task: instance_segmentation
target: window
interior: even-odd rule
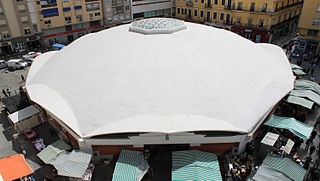
[[[262,12],[266,12],[267,6],[267,4],[265,2],[262,6]]]
[[[88,3],[90,4],[86,4],[86,10],[89,11],[99,10],[100,8],[100,4],[98,3]]]
[[[264,25],[264,19],[260,19],[259,22],[259,27],[263,27]]]
[[[22,4],[20,5],[18,5],[18,11],[21,13],[26,12],[26,7]]]
[[[312,25],[317,26],[319,26],[320,20],[320,18],[314,18]]]
[[[225,5],[225,0],[221,0],[221,5]]]
[[[180,14],[180,8],[177,8],[177,14]]]
[[[68,0],[62,0],[63,4],[64,3],[68,2]]]
[[[308,29],[307,35],[313,36],[317,36],[318,32],[318,30]]]
[[[65,26],[67,32],[68,31],[72,31],[72,25],[67,25],[69,26]]]
[[[217,12],[214,12],[213,15],[213,19],[217,19]]]
[[[250,7],[250,11],[254,11],[255,9],[255,3],[251,3]]]
[[[82,21],[83,19],[82,20],[82,15],[77,15],[76,18],[78,21]]]
[[[7,32],[2,32],[2,38],[9,38],[10,37],[10,33],[6,31]]]
[[[27,29],[24,29],[24,34],[26,35],[31,34],[31,30],[29,28],[25,28]]]
[[[74,6],[74,9],[77,10],[81,10],[82,8],[82,6]]]
[[[285,14],[284,17],[284,22],[287,18],[287,14]]]
[[[198,16],[198,10],[194,10],[194,16]]]
[[[48,9],[42,10],[42,14],[44,18],[49,17],[55,16],[59,16],[58,8],[54,8],[52,9]]]
[[[204,11],[202,9],[200,12],[200,17],[204,17]]]
[[[242,10],[243,3],[242,2],[238,2],[237,10],[238,8],[238,10]]]
[[[47,24],[51,24],[51,20],[45,20],[44,23]]]
[[[224,13],[221,13],[220,16],[220,20],[224,20]]]
[[[95,16],[100,16],[100,12],[95,12],[97,13],[94,13]]]
[[[18,2],[22,2],[24,0],[15,0]]]
[[[26,17],[22,17],[21,19],[21,23],[24,24],[28,24],[29,22],[28,17],[24,16]]]
[[[280,14],[278,21],[278,23],[280,23],[282,19],[282,16]]]
[[[66,24],[67,23],[71,23],[71,17],[65,17]]]
[[[194,2],[198,3],[198,0],[194,0]],[[191,1],[191,3],[192,3],[192,2]]]
[[[186,12],[186,8],[182,8],[182,14],[184,14],[185,16]]]
[[[252,25],[252,18],[248,18],[248,25]]]
[[[4,14],[3,10],[2,9],[1,7],[0,10],[0,16],[3,16]]]
[[[319,12],[320,12],[320,6],[319,4],[316,11]]]
[[[129,6],[125,6],[125,10],[128,11],[130,10],[130,7]]]
[[[201,0],[201,3],[204,3],[204,0]]]
[[[237,17],[236,22],[238,24],[242,23],[241,22],[241,17]]]
[[[50,7],[57,6],[57,4],[56,0],[40,0],[40,4],[42,8]]]
[[[64,13],[65,12],[67,12],[71,11],[71,8],[70,7],[65,7],[67,8],[63,8]]]
[[[0,27],[2,27],[6,26],[6,20],[0,20]]]
[[[218,0],[214,0],[214,4],[218,5],[216,4],[218,4]]]
[[[33,24],[33,28],[35,32],[38,32],[38,28],[36,24]]]

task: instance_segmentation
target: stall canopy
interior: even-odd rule
[[[58,175],[69,177],[78,178],[83,178],[85,172],[88,167],[89,164],[91,159],[91,155],[92,154],[79,151],[73,151],[70,153],[65,153],[67,152],[62,153],[57,157],[53,163],[53,165],[56,169],[58,171]]]
[[[310,90],[293,90],[290,92],[290,96],[291,95],[298,97],[307,98],[312,101],[319,105],[320,107],[320,95],[319,95],[316,93]]]
[[[293,181],[285,175],[280,172],[270,169],[269,169],[266,167],[260,166],[253,178],[256,181],[270,181],[274,180],[285,181]]]
[[[191,180],[213,180],[217,181],[221,180],[222,181],[221,173],[220,172],[218,159],[216,155],[212,153],[204,152],[197,150],[187,150],[185,151],[178,151],[172,152],[172,180],[174,181]]]
[[[53,50],[60,50],[66,45],[58,44],[53,44],[52,46]]]
[[[290,63],[292,64],[290,64],[292,69],[298,69],[302,70],[302,67],[299,66],[295,64]]]
[[[33,173],[33,171],[25,160],[24,155],[20,154],[16,155],[15,155],[0,159],[0,173],[4,181],[9,181],[21,178],[25,176],[29,175]]]
[[[117,161],[112,179],[114,181],[140,181],[148,170],[149,169],[149,165],[147,161],[145,159],[143,153],[139,151],[125,150],[121,150],[120,155]]]
[[[61,140],[59,140],[51,144],[44,149],[39,153],[37,155],[44,163],[48,164],[52,164],[59,155],[60,154],[66,151],[71,149],[71,147],[63,141]]]
[[[23,109],[13,113],[8,116],[12,122],[13,124],[14,122],[14,124],[19,122],[20,121],[30,117],[40,112],[37,108],[32,105],[30,106],[29,106]]]
[[[314,102],[307,100],[307,99],[295,96],[289,95],[286,101],[290,103],[302,106],[309,109],[312,109],[312,107],[314,103]]]
[[[294,89],[301,90],[301,89],[304,90],[311,90],[315,92],[320,95],[320,87],[317,83],[307,80],[296,80],[294,84]]]
[[[279,172],[283,174],[289,178],[295,181],[302,181],[306,173],[306,170],[291,160],[290,158],[282,157],[274,155],[268,155],[263,162],[261,166],[272,170],[275,171]]]
[[[273,127],[286,129],[288,130],[297,136],[301,138],[306,140],[309,138],[313,128],[312,127],[302,123],[293,118],[284,117],[280,117],[273,115],[271,115],[268,121],[264,123],[265,125]]]
[[[295,74],[299,76],[305,75],[306,73],[299,69],[293,69],[294,74]]]

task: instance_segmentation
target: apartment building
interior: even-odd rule
[[[307,0],[309,1],[305,1],[303,7],[299,24],[299,37],[298,35],[299,40],[298,41],[299,43],[297,48],[301,51],[304,52],[312,52],[318,54],[319,54],[319,48],[320,34],[319,32],[320,28],[319,23],[320,25],[320,1],[318,0]]]
[[[103,19],[102,0],[37,0],[37,9],[39,13],[39,20],[42,31],[43,45],[46,47],[48,47],[55,43],[59,43],[66,44],[70,43],[74,40],[88,33],[95,32],[100,30],[104,28]]]
[[[172,1],[174,0],[132,0],[132,16],[133,20],[144,19],[142,18],[159,17],[171,17],[172,15]]]
[[[175,16],[189,21],[194,21],[230,30],[255,42],[274,42],[280,38],[296,31],[299,17],[303,4],[303,0],[175,0]]]
[[[1,0],[0,3],[0,53],[2,56],[21,52],[30,51],[35,49],[40,48],[40,35],[39,37],[40,30],[39,25],[37,19],[37,13],[35,10],[35,2],[31,0]]]
[[[102,1],[103,5],[104,23],[107,27],[108,27],[120,24],[131,22],[132,18],[131,7],[131,1],[129,0],[104,0]]]

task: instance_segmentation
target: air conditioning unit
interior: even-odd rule
[[[47,24],[48,27],[51,27],[51,24]]]
[[[90,16],[90,20],[93,20],[93,16]]]

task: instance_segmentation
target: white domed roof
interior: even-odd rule
[[[228,31],[202,25],[184,22],[187,28],[170,34],[142,34],[129,31],[130,25],[124,25],[87,35],[78,39],[58,52],[50,52],[40,55],[30,68],[26,86],[31,99],[55,115],[82,137],[87,137],[105,134],[133,132],[150,132],[169,133],[191,131],[229,131],[245,133],[251,132],[264,115],[283,97],[293,89],[294,77],[289,63],[282,49],[276,46],[268,44],[257,44]]]

